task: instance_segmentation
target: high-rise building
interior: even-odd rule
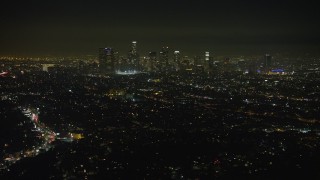
[[[210,57],[210,52],[207,51],[206,53],[205,51],[204,62],[203,66],[206,72],[209,72],[209,65],[210,61],[209,63]]]
[[[208,62],[210,58],[210,52],[205,52],[205,61]]]
[[[194,56],[194,67],[193,68],[194,72],[203,72],[204,70],[204,66],[203,65],[201,56],[196,55],[198,56]]]
[[[190,56],[183,56],[181,57],[180,66],[180,70],[183,70],[184,71],[188,69],[189,71],[193,69],[192,64],[191,66],[191,62],[192,60],[188,57]]]
[[[157,53],[155,52],[149,52],[149,66],[150,66],[149,70],[152,71],[158,71],[157,67],[161,66],[160,65],[158,60],[157,62]]]
[[[181,66],[181,56],[180,51],[174,51],[173,66],[175,70],[180,70]]]
[[[216,69],[216,67],[215,62],[216,62],[212,56],[209,57],[208,66],[208,70],[209,74],[213,74]]]
[[[114,52],[112,48],[108,47],[109,48],[99,48],[99,65],[100,71],[104,73],[108,72],[108,73],[116,71],[115,70],[115,59]]]
[[[161,63],[160,68],[163,72],[164,71],[169,69],[169,47],[163,47],[160,53],[160,65]]]
[[[268,69],[272,66],[272,56],[269,54],[265,54],[264,61],[264,66],[267,70]]]
[[[132,41],[131,51],[133,54],[137,54],[137,42],[136,41]]]
[[[137,52],[137,41],[132,41],[131,47],[131,51],[130,49],[128,57],[129,63],[129,67],[130,65],[131,69],[138,70],[139,68],[139,56]]]
[[[269,54],[265,54],[263,58],[262,69],[261,69],[263,73],[267,73],[271,70],[272,66],[271,68],[272,64],[272,56]]]

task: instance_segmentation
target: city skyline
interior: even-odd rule
[[[320,179],[319,163],[320,159],[320,31],[320,12],[316,3],[311,1],[270,0],[266,1],[244,0],[205,1],[201,0],[166,0],[156,1],[136,0],[132,1],[80,0],[32,0],[26,1],[12,0],[1,3],[0,15],[0,179],[291,179]]]
[[[315,53],[319,52],[319,26],[317,22],[319,15],[313,3],[294,3],[286,0],[279,2],[275,1],[261,2],[248,1],[236,2],[231,1],[206,3],[201,1],[186,2],[182,1],[165,1],[149,3],[145,1],[117,2],[109,2],[97,1],[93,2],[79,1],[71,1],[65,2],[61,1],[43,2],[38,1],[20,2],[15,1],[6,3],[5,7],[0,13],[2,27],[0,31],[0,56],[40,56],[51,55],[56,56],[79,55],[95,55],[98,47],[112,47],[124,53],[130,50],[130,42],[136,40],[140,44],[138,53],[145,54],[151,51],[158,51],[164,46],[168,46],[173,49],[193,55],[206,51],[214,52],[218,54],[258,54],[282,52]]]

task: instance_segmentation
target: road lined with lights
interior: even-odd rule
[[[33,148],[31,149],[23,150],[5,156],[0,164],[0,171],[5,170],[10,171],[9,167],[19,161],[25,158],[32,157],[34,157],[40,154],[49,151],[52,147],[53,149],[52,141],[53,143],[56,139],[56,133],[51,130],[42,123],[39,122],[39,109],[31,110],[31,108],[27,108],[19,107],[19,108],[24,115],[30,119],[34,126],[32,130],[30,131],[35,131],[39,133],[40,135],[38,136],[41,142],[38,146],[33,146]]]

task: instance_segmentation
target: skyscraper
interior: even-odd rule
[[[264,66],[268,68],[272,67],[271,66],[272,60],[272,56],[269,54],[265,54],[264,62]]]
[[[131,51],[130,49],[128,57],[129,63],[129,65],[131,69],[138,70],[139,68],[139,56],[137,52],[137,41],[132,41],[131,47]]]
[[[205,52],[204,62],[203,66],[206,72],[209,72],[209,68],[210,70],[209,65],[210,61],[209,63],[210,57],[210,52],[206,51],[208,52]]]
[[[173,65],[175,70],[180,70],[181,66],[181,56],[180,51],[174,51]]]
[[[150,68],[148,68],[152,71],[158,71],[157,67],[159,67],[159,62],[157,60],[157,53],[155,52],[149,52],[149,62]]]
[[[199,55],[195,56],[194,57],[194,67],[193,68],[195,72],[203,72],[203,65],[201,56],[197,56]]]
[[[205,61],[208,62],[210,57],[210,52],[205,52]]]
[[[101,72],[106,73],[114,72],[115,70],[115,59],[114,52],[112,48],[108,47],[109,48],[99,48],[99,67]]]
[[[137,42],[136,41],[132,41],[131,51],[133,54],[137,54]]]
[[[263,62],[264,70],[266,73],[270,70],[270,69],[272,65],[272,56],[269,54],[265,54],[264,59],[264,64]]]
[[[161,68],[159,69],[163,70],[161,71],[168,70],[169,66],[169,47],[163,47],[160,53],[160,64]]]

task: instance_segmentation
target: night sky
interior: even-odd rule
[[[138,40],[138,52],[143,55],[150,51],[160,51],[162,46],[169,46],[172,50],[179,50],[188,55],[198,54],[204,51],[209,51],[215,54],[254,54],[268,52],[291,52],[314,53],[320,50],[320,12],[315,3],[304,1],[299,2],[286,0],[252,1],[241,0],[235,1],[226,0],[216,1],[189,1],[185,0],[139,1],[123,1],[69,0],[24,1],[7,0],[1,1],[0,18],[0,55],[19,56],[42,56],[47,55],[58,56],[81,55],[97,55],[98,47],[115,47],[121,54],[125,54],[129,51],[131,41]]]

